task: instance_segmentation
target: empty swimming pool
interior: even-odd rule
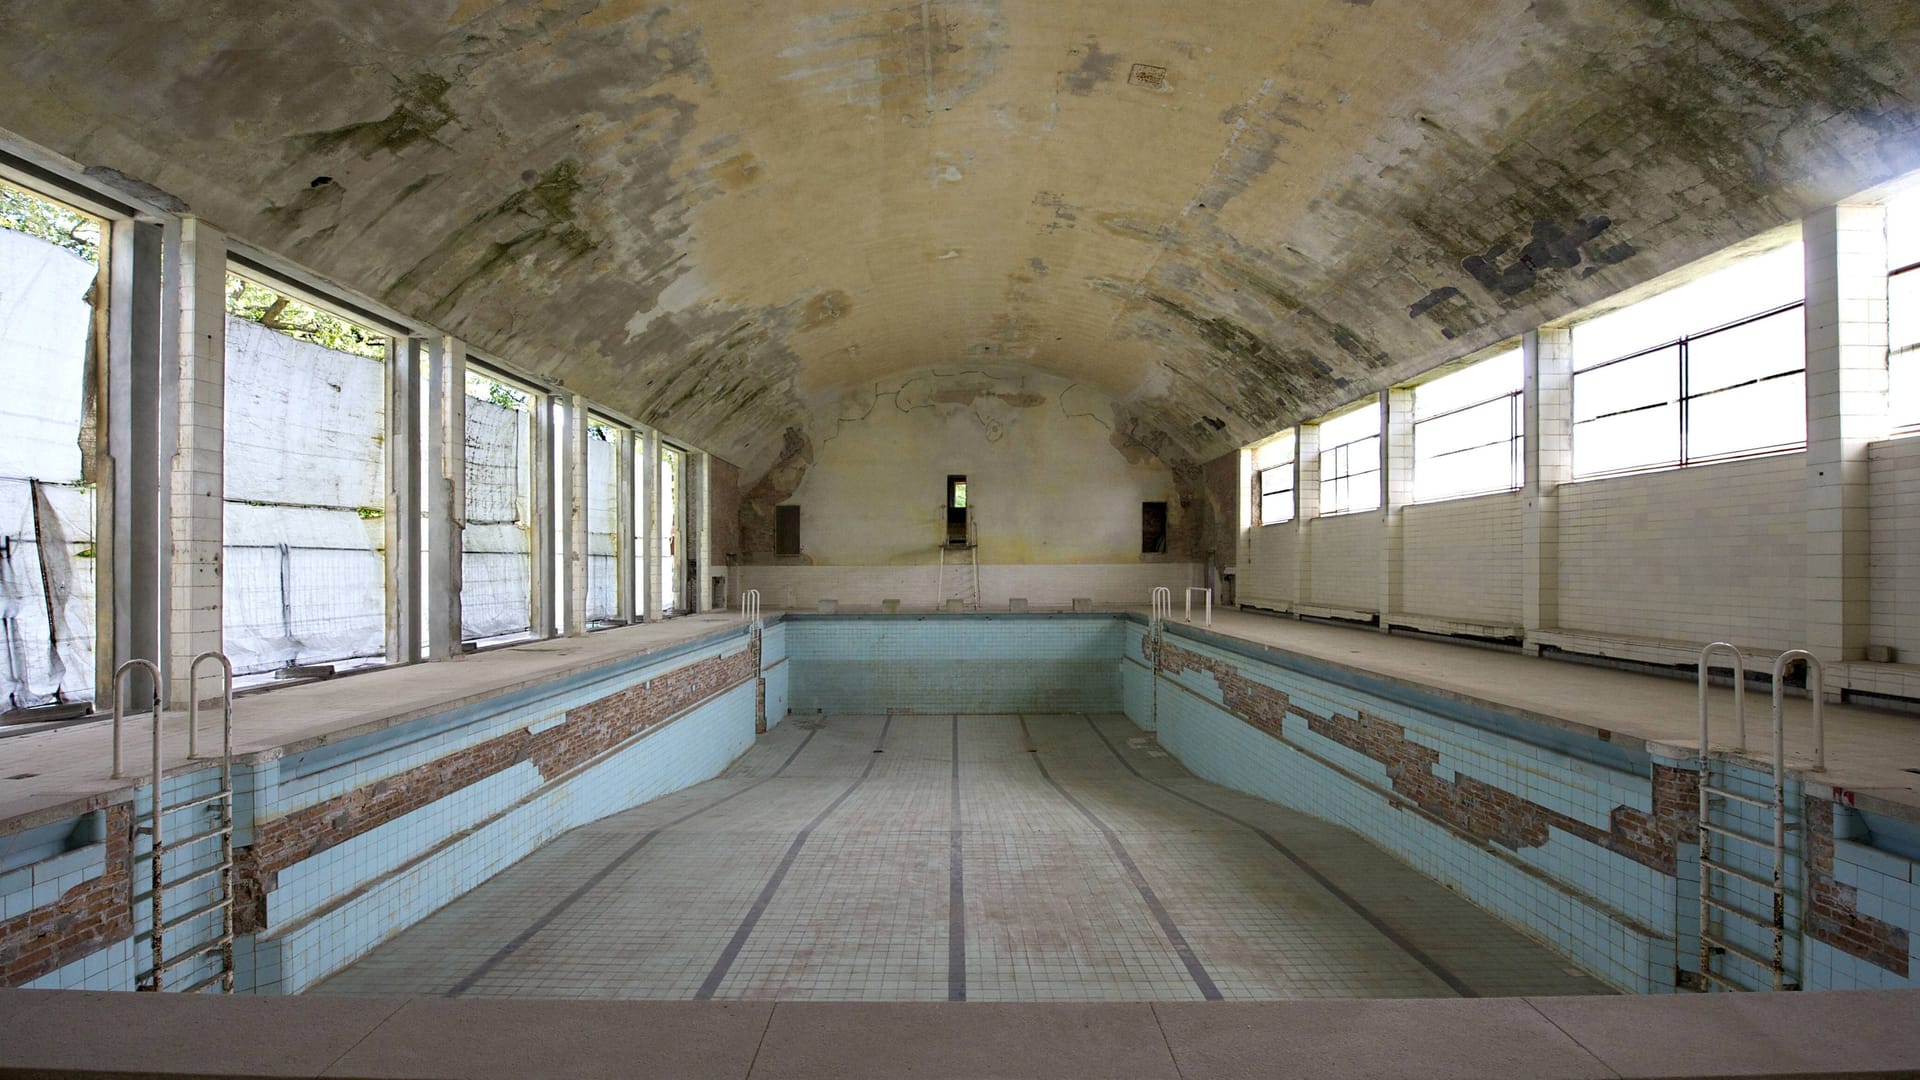
[[[1605,985],[1350,831],[1195,778],[1123,715],[1052,713],[971,715],[836,715],[793,718],[763,738],[724,775],[568,833],[316,987],[316,993],[686,999],[981,1000],[1178,1000],[1598,993]]]

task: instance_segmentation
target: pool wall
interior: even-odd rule
[[[1126,645],[1126,714],[1185,765],[1204,778],[1346,826],[1625,991],[1652,993],[1693,985],[1698,976],[1697,768],[1692,754],[1600,738],[1414,687],[1188,629],[1167,634],[1155,671],[1146,623],[1130,619]],[[1890,845],[1899,841],[1890,822],[1874,829],[1847,808],[1808,794],[1789,778],[1789,817],[1806,830],[1812,866],[1804,868],[1790,841],[1786,867],[1787,978],[1809,989],[1917,986],[1911,928],[1916,922],[1915,862],[1906,854],[1835,835],[1835,822]],[[1771,776],[1741,763],[1723,762],[1716,782],[1742,794],[1765,796]],[[1749,875],[1771,876],[1771,860],[1762,849],[1722,842],[1717,857]],[[1733,879],[1715,895],[1748,911],[1767,911],[1770,892]],[[1734,945],[1764,957],[1771,949],[1770,933],[1729,919],[1721,929]],[[1738,804],[1720,823],[1755,837],[1771,832],[1770,812]],[[1731,956],[1716,967],[1755,989],[1767,985],[1765,972]]]
[[[332,973],[567,830],[716,775],[791,709],[796,713],[1124,712],[1199,776],[1345,826],[1623,989],[1658,993],[1694,982],[1698,943],[1696,776],[1692,754],[1593,733],[1179,625],[1154,653],[1143,620],[1112,615],[1037,614],[998,616],[806,616],[775,619],[755,636],[736,626],[681,645],[328,743],[236,761],[238,990],[293,994]],[[0,985],[131,990],[146,951],[144,794],[0,837]],[[1920,922],[1920,825],[1858,812],[1794,781],[1789,802],[1807,837],[1808,866],[1789,857],[1788,975],[1810,989],[1920,986],[1910,929]],[[166,778],[169,804],[208,792],[216,776],[207,768]],[[1748,766],[1726,762],[1720,784],[1760,795],[1767,777]],[[174,930],[176,944],[211,940],[219,932],[211,915]],[[204,809],[169,817],[172,837],[206,828]],[[1755,836],[1769,829],[1756,807],[1723,822]],[[173,857],[183,874],[208,865],[210,842]],[[1765,891],[1746,886],[1726,896],[1749,910],[1764,910]],[[1764,877],[1771,866],[1731,848],[1735,868]],[[1764,954],[1771,942],[1755,927],[1733,943]],[[191,910],[197,894],[183,889],[168,910]],[[209,969],[179,971],[176,986]]]
[[[236,987],[240,992],[296,994],[572,828],[715,776],[753,744],[761,677],[769,705],[785,709],[784,635],[776,624],[763,636],[759,673],[750,638],[737,628],[665,650],[298,752],[236,761]],[[147,963],[146,848],[132,827],[146,805],[144,797],[43,829],[48,839],[0,877],[0,985],[130,990]],[[204,769],[167,778],[165,799],[172,804],[212,790],[218,774]],[[214,915],[173,929],[169,955],[219,935]],[[168,817],[168,834],[183,837],[212,823],[204,807]],[[209,864],[217,850],[211,841],[169,858],[181,875]],[[193,910],[195,893],[168,893],[169,914]],[[175,973],[172,985],[189,985],[203,966]],[[96,841],[84,835],[95,816],[103,818]]]

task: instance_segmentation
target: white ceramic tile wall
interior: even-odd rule
[[[1502,626],[1520,626],[1522,619],[1522,501],[1519,492],[1411,506],[1404,511],[1403,606],[1406,612]]]
[[[1806,564],[1805,455],[1786,455],[1568,485],[1559,489],[1559,624],[1564,629],[1698,643],[1729,636],[1742,645],[1775,652],[1800,645],[1805,637]]]
[[[1890,646],[1897,651],[1897,662],[1920,665],[1920,436],[1875,444],[1870,451],[1871,518],[1871,644]]]
[[[1315,605],[1366,611],[1378,611],[1380,594],[1382,527],[1380,511],[1311,520],[1306,526],[1310,531],[1311,589],[1306,601]]]
[[[1010,598],[1025,597],[1034,610],[1069,608],[1074,598],[1089,598],[1103,606],[1144,606],[1153,587],[1166,586],[1177,592],[1198,581],[1198,568],[1192,563],[1140,563],[1132,564],[1016,565],[983,564],[979,569],[981,610],[1007,612]],[[821,599],[836,599],[842,606],[876,609],[886,600],[898,600],[908,609],[932,609],[942,573],[937,565],[870,566],[783,566],[749,565],[738,568],[743,588],[760,588],[767,610],[813,611]],[[972,575],[971,565],[962,570],[953,560],[962,556],[949,555],[947,575],[950,587],[960,574]]]
[[[1237,599],[1240,604],[1277,609],[1283,608],[1295,602],[1297,523],[1289,522],[1275,525],[1255,527],[1249,531],[1246,556],[1237,567]]]

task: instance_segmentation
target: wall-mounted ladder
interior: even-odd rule
[[[232,773],[233,668],[225,655],[211,651],[195,657],[188,669],[188,759],[199,759],[199,674],[204,661],[218,662],[222,675],[222,732],[215,789],[168,804],[164,788],[163,722],[158,700],[159,670],[146,660],[131,660],[120,666],[115,675],[114,744],[115,770],[118,774],[123,721],[121,684],[134,669],[145,670],[154,683],[149,819],[136,830],[150,838],[148,890],[149,925],[134,938],[150,946],[150,965],[136,977],[136,988],[143,991],[175,990],[190,993],[216,988],[227,994],[234,989],[233,854],[234,811]],[[168,818],[197,810],[201,827],[175,839],[168,836]],[[184,968],[200,976],[185,987],[169,985],[172,974]],[[218,842],[217,857],[208,860],[204,846]]]
[[[1148,661],[1150,676],[1153,727],[1158,731],[1157,699],[1161,665],[1160,660],[1166,623],[1171,617],[1172,607],[1171,588],[1163,586],[1152,588],[1150,595],[1150,615],[1149,622]]]
[[[1725,653],[1733,661],[1735,752],[1747,751],[1744,711],[1746,656],[1730,642],[1713,642],[1701,650],[1698,668],[1699,752],[1699,988],[1704,992],[1752,988],[1725,965],[1730,960],[1738,961],[1775,990],[1800,989],[1786,977],[1786,837],[1788,832],[1803,833],[1802,822],[1786,821],[1783,702],[1784,678],[1790,665],[1802,661],[1808,666],[1814,733],[1813,769],[1823,768],[1823,678],[1820,664],[1807,650],[1790,650],[1777,657],[1772,668],[1771,786],[1766,797],[1735,791],[1716,768],[1709,741],[1709,665],[1714,654]],[[1771,817],[1771,836],[1758,836],[1730,820],[1735,806],[1757,807]],[[1742,882],[1768,898],[1767,911],[1755,911],[1740,902],[1734,882]],[[1744,943],[1733,940],[1740,925],[1754,927]],[[1753,946],[1761,939],[1771,940],[1766,954]],[[1770,877],[1756,868],[1770,865]]]
[[[939,574],[935,610],[944,609],[950,600],[958,600],[966,610],[977,610],[980,602],[979,569],[977,557],[977,545],[970,542],[964,548],[968,562],[962,563],[956,558],[955,563],[957,587],[949,593],[946,571],[948,564],[946,557],[949,550],[956,550],[954,545],[941,545],[939,549]]]

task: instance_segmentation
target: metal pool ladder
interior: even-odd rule
[[[1722,640],[1703,647],[1698,664],[1699,965],[1701,990],[1745,991],[1748,987],[1713,966],[1715,957],[1734,957],[1765,973],[1773,991],[1800,988],[1786,979],[1785,874],[1786,833],[1801,830],[1802,823],[1785,821],[1783,683],[1787,669],[1798,660],[1808,665],[1814,736],[1813,770],[1824,768],[1823,675],[1820,662],[1804,649],[1788,650],[1775,659],[1772,669],[1772,779],[1769,798],[1751,795],[1716,786],[1709,740],[1709,664],[1714,654],[1725,653],[1731,658],[1734,681],[1735,752],[1746,752],[1744,707],[1746,656],[1736,646]],[[1759,808],[1771,814],[1771,838],[1759,837],[1714,818],[1713,811],[1729,809],[1734,803]],[[1772,939],[1769,956],[1729,940],[1728,920],[1750,924]],[[1770,896],[1769,912],[1756,914],[1727,895],[1736,880],[1763,890]],[[1771,865],[1770,878],[1732,864],[1740,851],[1764,855]],[[1726,855],[1721,855],[1715,839],[1725,841]],[[1750,857],[1749,867],[1762,860]]]
[[[137,830],[150,836],[150,928],[135,938],[147,940],[151,949],[151,966],[137,976],[137,990],[150,991],[166,990],[168,973],[209,955],[217,958],[215,971],[178,990],[191,994],[216,987],[224,994],[234,992],[234,857],[233,853],[234,807],[232,775],[233,666],[219,651],[196,655],[188,670],[188,759],[199,759],[199,674],[204,661],[217,661],[222,677],[222,734],[218,762],[218,785],[212,792],[169,804],[164,801],[163,723],[156,696],[152,729],[152,765],[149,821]],[[175,840],[166,837],[166,816],[203,807],[215,816],[210,827]],[[176,853],[186,856],[194,847],[218,840],[218,857],[210,864],[177,877],[169,875]],[[122,722],[120,682],[134,668],[145,668],[158,687],[159,671],[150,661],[132,660],[120,666],[115,675],[114,739],[117,763]],[[219,931],[169,955],[167,945],[176,931],[190,931],[202,920],[218,914]],[[192,885],[203,885],[190,910],[170,915],[167,894]]]

